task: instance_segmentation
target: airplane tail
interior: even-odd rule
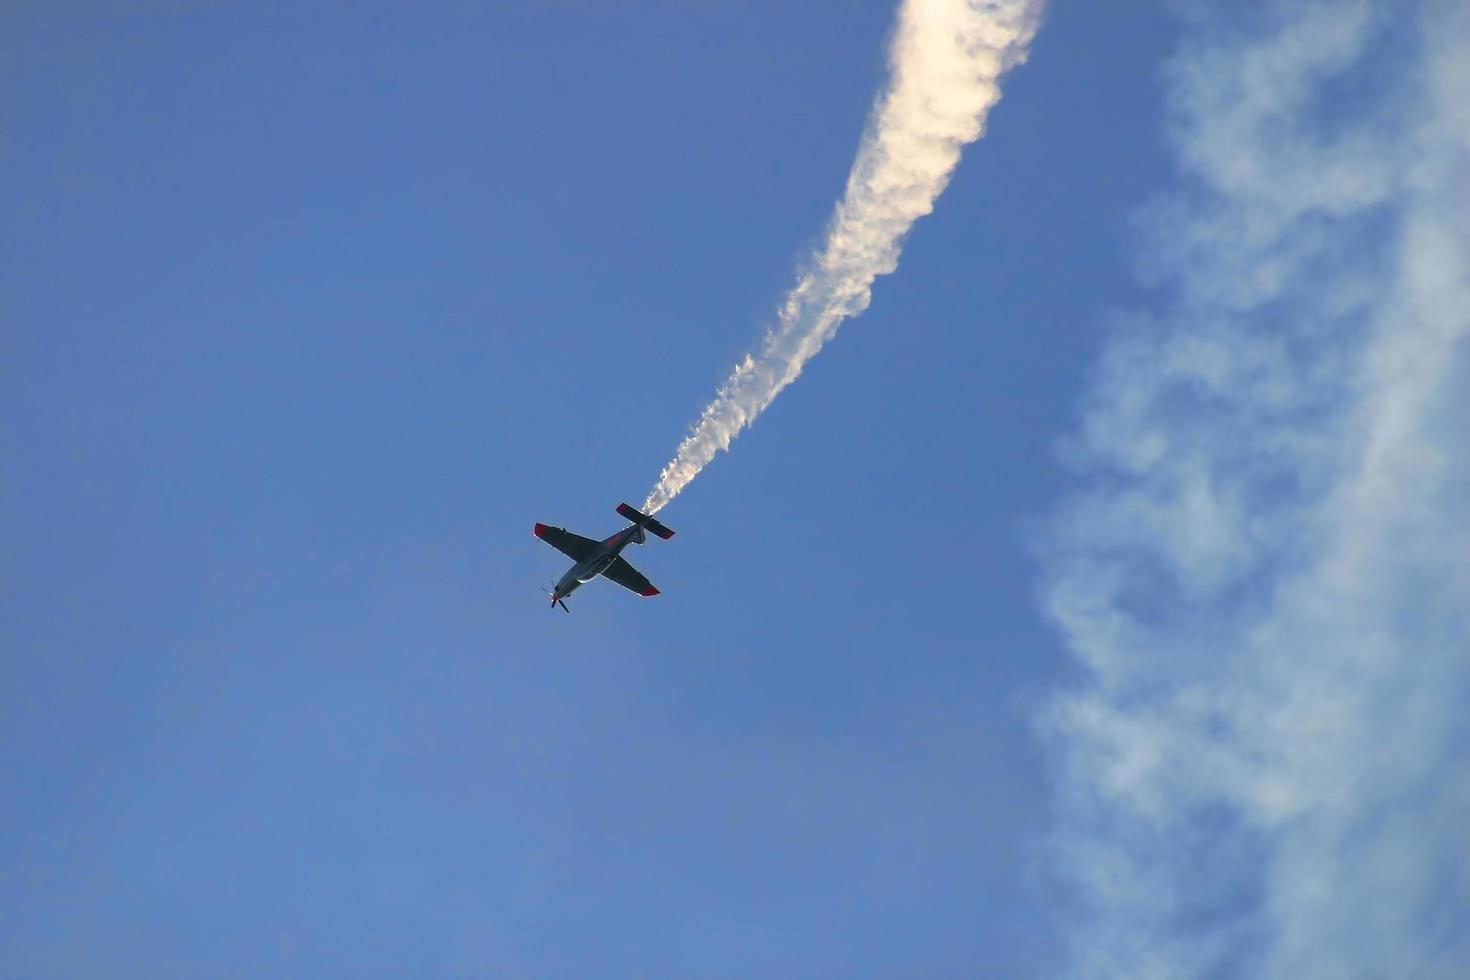
[[[620,515],[644,528],[662,539],[668,540],[676,533],[662,524],[652,517],[641,513],[625,502],[618,506],[617,511]]]

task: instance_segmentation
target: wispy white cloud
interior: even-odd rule
[[[789,385],[846,320],[868,308],[873,280],[896,269],[904,235],[919,218],[929,213],[947,184],[964,146],[981,136],[989,109],[1000,99],[999,79],[1005,71],[1024,60],[1043,0],[904,0],[890,51],[891,80],[876,104],[824,244],[782,304],[777,321],[758,350],[737,365],[665,468],[643,507],[651,514],[667,504]]]
[[[1408,4],[1327,1],[1253,5],[1192,20],[1166,74],[1182,189],[1145,213],[1151,270],[1169,299],[1164,312],[1121,321],[1100,363],[1067,453],[1085,487],[1059,514],[1045,547],[1043,603],[1083,668],[1082,680],[1053,701],[1043,720],[1060,779],[1055,851],[1076,901],[1066,907],[1076,972],[1082,976],[1460,977],[1470,961],[1470,440],[1470,8],[1450,0]]]

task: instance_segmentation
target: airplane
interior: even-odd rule
[[[563,600],[581,585],[592,580],[600,575],[644,597],[661,594],[646,578],[621,557],[621,552],[631,543],[644,544],[646,530],[667,541],[675,533],[650,516],[641,513],[624,502],[617,507],[618,513],[633,523],[601,542],[574,534],[564,529],[539,523],[534,525],[534,534],[577,563],[549,591],[552,607],[560,605],[564,612],[571,612]]]

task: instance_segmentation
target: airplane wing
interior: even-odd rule
[[[534,528],[535,535],[545,541],[560,552],[576,561],[582,561],[598,547],[600,543],[559,528],[537,523]]]
[[[659,590],[652,585],[648,579],[622,558],[618,557],[603,571],[603,576],[620,585],[645,597],[659,595]]]

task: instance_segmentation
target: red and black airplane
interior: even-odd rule
[[[646,530],[667,541],[675,533],[654,519],[623,503],[617,509],[618,513],[634,523],[603,541],[589,539],[560,528],[538,523],[533,527],[535,535],[575,561],[575,565],[561,578],[550,592],[552,605],[570,611],[562,600],[580,586],[600,575],[642,596],[649,597],[660,594],[650,581],[620,556],[629,543],[644,544]]]

